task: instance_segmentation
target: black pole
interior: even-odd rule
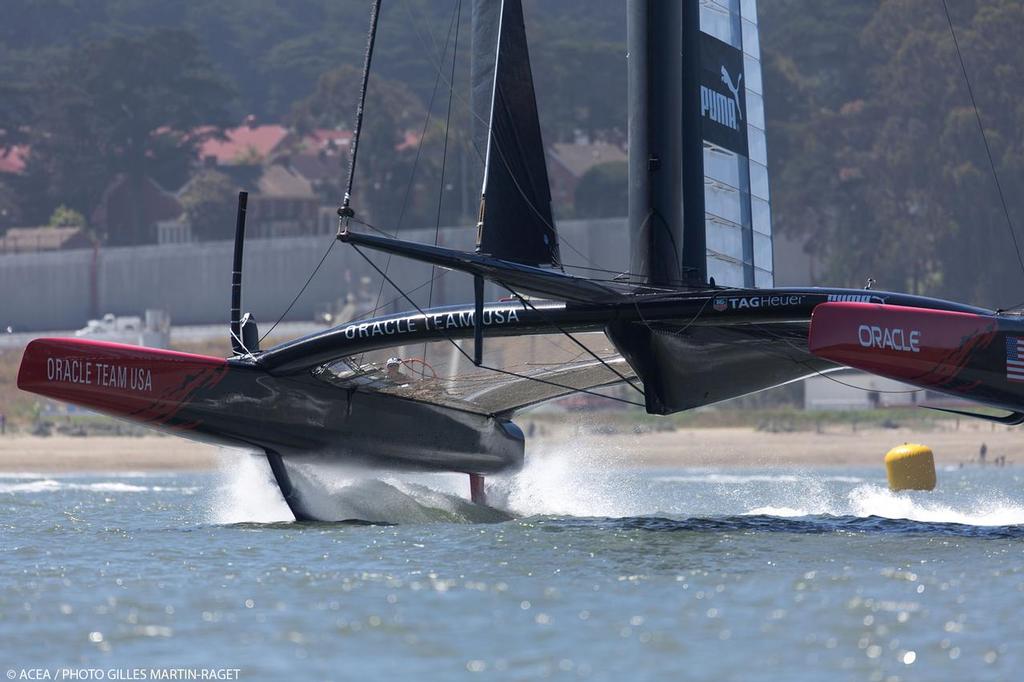
[[[704,139],[702,127],[700,90],[701,82],[701,37],[699,0],[682,0],[682,75],[681,86],[682,108],[682,129],[681,154],[682,162],[683,228],[682,261],[685,283],[691,286],[704,286],[707,282],[706,231],[704,182]]]
[[[483,361],[483,319],[484,297],[484,278],[478,275],[474,275],[474,346],[473,361],[476,366],[480,366]]]
[[[672,0],[627,0],[628,79],[629,189],[629,221],[631,240],[631,272],[650,284],[682,284],[681,264],[683,247],[682,140],[682,40],[682,13],[680,2]],[[696,0],[685,0],[689,4],[696,6]]]
[[[248,192],[240,191],[238,197],[233,262],[230,319],[231,340],[232,348],[236,354],[241,354],[246,352],[241,341],[241,300],[243,253]]]
[[[349,170],[343,202],[337,213],[343,218],[350,218],[355,214],[350,205],[357,157],[358,145],[362,128],[366,96],[380,9],[380,0],[374,0],[371,9],[370,26],[366,50],[355,123],[351,144],[351,152],[349,162]]]

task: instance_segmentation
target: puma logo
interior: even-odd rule
[[[734,84],[730,75],[724,65],[721,68],[721,80],[732,93],[736,106],[737,112],[741,120],[743,119],[742,110],[740,103],[739,92],[739,88],[742,82],[743,74],[740,73],[736,83]]]

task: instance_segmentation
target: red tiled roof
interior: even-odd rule
[[[16,145],[5,151],[0,151],[0,173],[19,173],[24,170],[29,151],[29,147],[25,145]]]
[[[302,138],[302,143],[306,151],[310,152],[314,152],[333,147],[338,148],[346,148],[351,144],[352,136],[352,132],[347,130],[323,129],[317,129]]]
[[[396,147],[396,151],[402,151],[416,147],[420,141],[420,133],[413,131],[406,131],[403,140]]]
[[[264,125],[252,126],[244,125],[236,128],[225,130],[227,140],[209,139],[200,146],[199,157],[203,159],[210,157],[215,157],[217,164],[228,165],[235,163],[241,158],[248,156],[254,153],[265,160],[287,136],[288,132],[285,127],[278,125]]]

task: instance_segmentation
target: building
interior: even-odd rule
[[[895,381],[856,370],[841,370],[841,371],[813,376],[804,381],[804,406],[805,410],[829,411],[865,410],[889,407],[912,407],[923,401],[922,392],[916,391],[915,387]]]
[[[287,149],[279,159],[287,164],[295,173],[308,181],[316,194],[325,200],[329,198],[334,201],[338,201],[343,193],[348,171],[349,155],[352,133],[346,130],[318,129],[302,136],[296,135],[282,146]]]
[[[627,163],[627,154],[623,149],[615,145],[603,142],[589,142],[580,141],[573,143],[555,143],[549,146],[547,157],[552,199],[552,203],[557,206],[573,206],[575,202],[575,191],[582,177],[592,168],[601,164],[615,162]]]
[[[279,157],[277,161],[264,165],[238,164],[212,167],[215,171],[228,177],[237,190],[248,192],[246,223],[246,236],[251,239],[302,236],[323,233],[319,200],[311,182],[289,165],[287,157]],[[175,216],[159,223],[157,227],[157,241],[161,244],[179,244],[196,240],[184,215],[180,209]],[[196,175],[178,191],[177,196],[182,197],[201,176]]]
[[[202,163],[208,166],[246,165],[259,164],[272,159],[285,145],[290,136],[288,129],[278,124],[256,125],[250,117],[246,124],[224,131],[223,139],[213,138],[205,140],[199,147],[198,156]]]
[[[804,381],[804,408],[808,410],[831,411],[863,410],[899,407],[913,407],[926,405],[959,408],[971,408],[973,403],[937,392],[922,389],[900,382],[853,369],[844,369],[834,372],[812,376]]]
[[[311,182],[285,163],[272,163],[264,168],[256,184],[256,192],[250,196],[247,217],[247,235],[257,238],[297,236],[318,233],[318,211],[320,202]]]
[[[175,195],[165,190],[149,177],[135,179],[123,174],[118,174],[103,193],[99,204],[92,214],[90,223],[105,237],[104,243],[114,246],[120,246],[153,243],[157,241],[158,223],[179,218],[182,213],[182,205]]]
[[[52,227],[48,225],[39,227],[19,227],[9,228],[0,238],[0,254],[51,251],[66,249],[91,248],[93,244],[92,239],[82,227],[78,226]]]

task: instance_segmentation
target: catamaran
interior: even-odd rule
[[[908,294],[869,289],[774,288],[755,3],[723,0],[628,0],[630,271],[584,270],[586,277],[566,271],[554,222],[521,0],[477,0],[474,30],[486,56],[473,66],[474,91],[485,91],[486,150],[475,251],[404,241],[371,229],[352,206],[351,181],[340,212],[338,240],[360,254],[389,282],[392,278],[365,253],[373,250],[429,264],[473,279],[473,300],[459,306],[421,306],[399,288],[408,311],[354,321],[262,350],[253,318],[241,314],[241,276],[246,194],[240,194],[232,284],[231,337],[234,354],[227,359],[76,338],[37,338],[26,349],[18,378],[18,388],[200,441],[251,450],[265,457],[296,520],[323,520],[294,480],[296,463],[352,464],[380,469],[467,473],[472,501],[485,504],[484,477],[522,466],[526,439],[514,418],[529,407],[577,392],[640,405],[650,414],[665,415],[708,405],[843,367],[853,367],[1000,410],[1006,414],[968,413],[1010,424],[1024,423],[1024,324],[1019,315]],[[374,3],[364,78],[368,75],[379,5]],[[354,168],[363,110],[361,98],[351,159]],[[487,289],[503,294],[487,302]]]

